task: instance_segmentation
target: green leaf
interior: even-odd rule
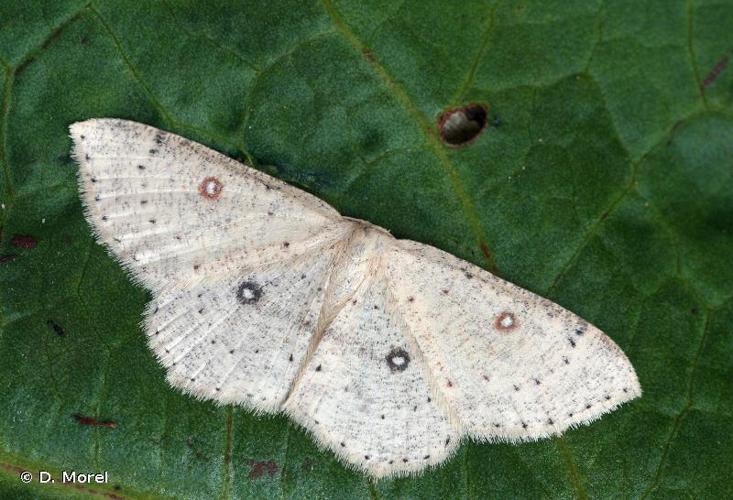
[[[212,498],[287,497],[731,497],[733,459],[733,265],[733,87],[732,0],[401,2],[374,1],[270,2],[245,6],[235,2],[34,1],[7,0],[0,4],[0,226],[0,494],[17,498],[98,496]],[[563,437],[518,445],[465,442],[452,460],[419,476],[374,482],[344,466],[283,417],[265,417],[188,398],[168,386],[138,326],[148,297],[94,240],[82,216],[66,127],[89,117],[124,117],[171,130],[241,159],[325,199],[346,215],[367,219],[403,237],[435,245],[563,305],[599,326],[625,350],[639,374],[645,396],[592,424],[566,432]],[[489,125],[472,143],[456,148],[443,145],[436,123],[443,110],[472,102],[489,106]],[[22,485],[21,471],[110,471],[107,485]],[[72,418],[76,414],[117,422],[115,427],[87,425]]]

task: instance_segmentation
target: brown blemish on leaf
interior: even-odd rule
[[[444,111],[439,115],[437,124],[442,141],[447,145],[451,147],[460,147],[468,145],[475,141],[486,127],[488,123],[488,106],[480,103],[470,103],[462,106],[450,108]]]
[[[216,177],[210,176],[203,179],[199,186],[199,191],[200,195],[204,197],[209,199],[214,200],[218,199],[220,195],[223,188],[223,185]]]
[[[21,248],[29,249],[33,248],[37,245],[38,241],[32,235],[26,235],[16,234],[11,237],[10,243],[14,246]]]
[[[246,461],[251,467],[249,475],[249,479],[257,479],[263,476],[266,471],[269,477],[274,477],[279,470],[278,466],[276,462],[272,460],[259,461],[251,459]]]
[[[480,241],[479,247],[482,253],[487,260],[489,264],[489,271],[496,274],[498,271],[490,249],[488,245],[485,241]]]
[[[99,426],[103,427],[116,428],[116,422],[111,420],[107,420],[101,421],[93,417],[87,416],[80,414],[73,414],[72,416],[76,421],[82,425]]]
[[[47,321],[47,326],[53,330],[58,336],[63,337],[66,335],[65,331],[61,325],[50,319],[48,320]]]
[[[717,61],[715,65],[711,70],[706,76],[701,85],[702,89],[703,90],[714,82],[718,77],[723,70],[727,67],[729,61],[729,57],[727,54]]]
[[[367,61],[372,64],[376,62],[376,58],[374,54],[371,50],[371,49],[370,49],[366,47],[362,48],[362,54]]]
[[[496,318],[494,325],[496,329],[503,332],[507,332],[515,330],[518,326],[518,322],[515,316],[512,312],[506,311],[502,311]]]

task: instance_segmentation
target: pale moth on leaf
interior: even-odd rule
[[[430,246],[392,237],[387,231],[368,222],[345,217],[318,198],[185,138],[143,124],[117,119],[93,119],[70,126],[85,213],[97,237],[154,296],[144,316],[149,345],[166,370],[170,384],[200,398],[241,405],[256,412],[285,412],[340,458],[376,477],[415,472],[442,462],[454,452],[463,436],[489,441],[525,441],[556,435],[573,426],[586,423],[642,394],[633,367],[618,346],[601,331],[560,306],[509,283],[476,266]]]

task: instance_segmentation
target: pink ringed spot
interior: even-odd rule
[[[215,177],[211,176],[203,179],[199,186],[199,192],[203,197],[214,200],[218,199],[223,188],[223,184]]]
[[[497,317],[494,323],[495,328],[500,331],[511,331],[517,328],[518,322],[514,314],[507,311],[502,311]]]

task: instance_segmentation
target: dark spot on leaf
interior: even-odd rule
[[[79,424],[84,425],[96,426],[113,428],[117,425],[115,421],[109,420],[100,421],[93,417],[80,414],[72,414],[72,416]]]
[[[515,391],[519,391],[520,389],[521,388],[517,385],[513,385],[513,387]]]
[[[450,442],[451,438],[449,437],[447,437],[445,441],[445,446],[447,446]]]
[[[257,479],[261,477],[266,473],[267,473],[269,477],[274,477],[278,470],[278,466],[276,462],[272,460],[260,461],[249,459],[247,462],[251,467],[249,475],[249,479]]]
[[[369,460],[370,458],[370,456],[368,455],[364,455],[365,460]]]
[[[284,247],[287,248],[290,246],[290,243],[286,241],[284,241],[283,244]]]
[[[574,340],[572,339],[568,339],[571,346],[571,347],[575,348],[576,346],[576,344]]]
[[[382,414],[381,417],[382,421],[383,420],[385,419],[385,415]]]
[[[289,356],[289,361],[292,362],[293,360],[293,356],[291,353]]]
[[[442,293],[447,295],[448,293],[449,295],[449,291],[448,289],[444,289],[443,288]]]
[[[552,418],[549,418],[548,420],[548,424],[550,425],[554,425],[554,422]]]
[[[370,63],[375,63],[376,59],[373,53],[370,48],[364,47],[362,49],[362,54],[366,60]]]
[[[569,363],[569,359],[567,357],[563,357],[563,361],[567,366]]]
[[[406,458],[404,458],[402,459],[403,463],[407,463],[408,461],[408,459]]]
[[[37,245],[37,241],[32,235],[26,235],[16,234],[11,237],[10,242],[13,246],[29,249],[33,248]]]
[[[480,248],[482,253],[487,260],[489,260],[489,262],[493,262],[493,261],[490,249],[487,243],[483,241],[480,244]]]
[[[232,348],[229,352],[230,354],[234,354],[235,350],[233,349]]]
[[[584,323],[575,328],[575,334],[579,336],[583,335],[586,330],[588,325]]]
[[[148,221],[152,224],[155,224],[156,222],[156,220],[155,219],[151,219]]]
[[[452,388],[453,386],[452,381],[448,380],[447,382],[447,386],[448,388]]]
[[[500,428],[500,424],[499,423],[495,423],[493,424],[495,428]]]
[[[194,271],[195,270],[198,270],[200,267],[201,266],[197,264],[193,266]]]
[[[149,152],[149,154],[153,155],[157,154],[158,150],[156,149],[150,149]]]
[[[340,445],[341,447],[345,447],[345,443],[343,442],[341,442]]]
[[[527,423],[523,422],[522,423],[522,427],[525,429],[527,429],[528,425]]]
[[[426,455],[422,458],[425,460],[429,459],[430,457],[429,453],[428,455]]]
[[[387,355],[385,359],[392,373],[401,372],[407,369],[410,362],[410,357],[408,352],[401,348],[393,348]]]
[[[473,275],[469,272],[465,271],[467,272],[464,272],[465,277],[468,279],[472,279],[473,277]]]
[[[725,55],[720,59],[719,59],[703,80],[701,87],[703,90],[715,81],[720,73],[727,67],[729,60],[729,55]]]
[[[146,167],[143,165],[138,165],[138,169],[143,170],[145,170]]]
[[[244,305],[249,305],[258,302],[263,294],[262,287],[253,281],[244,281],[238,288],[236,295],[239,302]]]
[[[429,404],[432,400],[431,397],[427,397],[427,401]]]
[[[593,406],[591,404],[587,404],[585,408],[588,409],[589,409]]]
[[[541,381],[540,380],[535,378],[535,379],[532,380],[534,381],[536,385],[540,385],[541,383]]]
[[[414,300],[414,297],[410,296],[409,298],[408,296],[408,302],[414,302],[415,298]]]
[[[65,336],[65,332],[63,328],[53,320],[49,319],[48,321],[47,319],[47,326],[51,328],[58,336],[63,337]]]
[[[438,118],[438,126],[443,142],[451,146],[457,147],[469,144],[475,140],[485,128],[487,124],[488,111],[486,106],[481,104],[472,103],[467,105],[446,110]]]
[[[605,400],[607,400],[607,401],[611,399],[611,396],[609,395],[605,395]]]
[[[320,372],[322,368],[323,367],[319,364],[316,368],[315,370],[316,372]]]

